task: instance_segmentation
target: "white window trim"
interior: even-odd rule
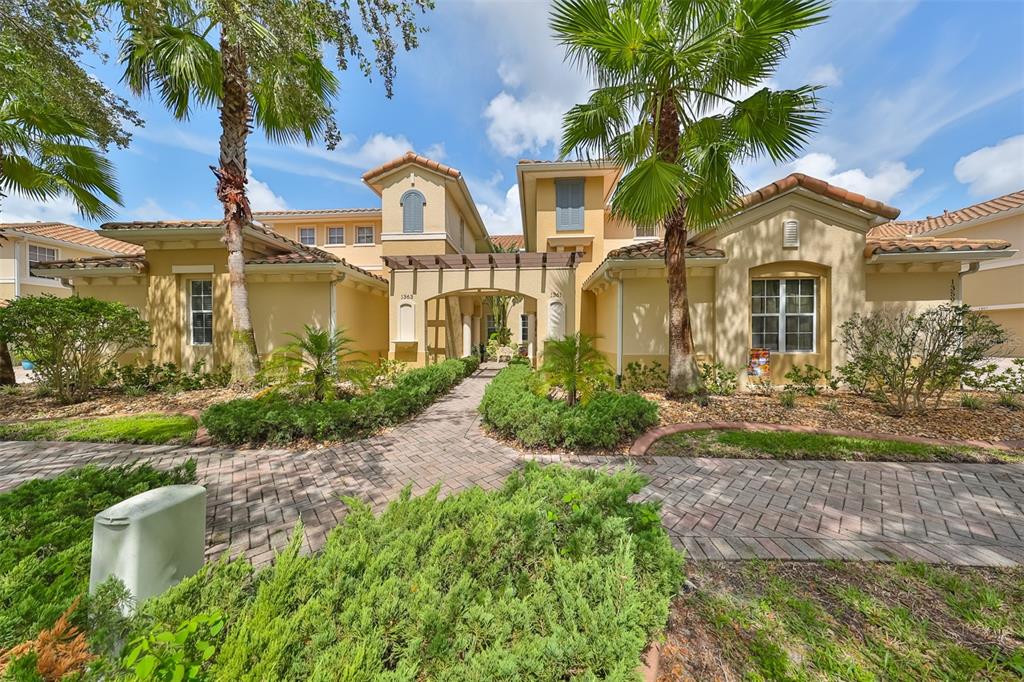
[[[316,227],[298,227],[297,240],[300,244],[308,246],[316,246]],[[312,230],[313,234],[313,239],[312,243],[308,244],[302,240],[303,232],[306,230]]]
[[[328,226],[326,234],[326,244],[324,245],[338,247],[345,246],[346,232],[346,226]],[[341,242],[335,242],[331,241],[331,230],[341,230]]]
[[[781,354],[816,354],[818,350],[817,342],[818,336],[819,277],[792,277],[788,278],[776,277],[757,277],[754,281],[779,281],[780,285],[779,289],[778,336],[778,343],[779,349],[770,352]],[[812,320],[812,345],[811,350],[797,350],[791,351],[786,348],[786,338],[785,325],[787,296],[786,291],[786,283],[790,281],[807,280],[813,281],[813,308],[811,313],[795,313],[793,315],[810,316]],[[754,313],[751,308],[750,317],[751,321],[750,338],[751,346],[753,342],[753,326],[752,322],[754,317],[769,317],[773,315],[766,313],[762,314]],[[752,306],[753,294],[749,298]]]
[[[376,244],[376,238],[374,226],[364,226],[355,226],[355,239],[354,244],[360,246],[371,246]],[[371,242],[359,242],[359,234],[360,230],[365,230],[370,229],[371,238]]]
[[[193,322],[193,312],[209,312],[211,315],[211,335],[213,330],[213,279],[197,278],[187,280],[187,293],[188,299],[187,312],[188,316],[187,318],[189,345],[195,347],[210,347],[213,345],[212,338],[210,342],[197,343],[195,340],[195,328]],[[211,300],[211,311],[194,311],[192,305],[192,283],[206,281],[210,282]]]
[[[54,246],[50,246],[32,243],[27,243],[25,251],[26,259],[26,264],[30,269],[33,262],[42,263],[62,260],[61,257],[60,249]],[[32,261],[30,255],[32,248],[39,249],[45,249],[54,253],[54,258],[50,261]]]

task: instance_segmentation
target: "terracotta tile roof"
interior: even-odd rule
[[[329,209],[293,209],[273,211],[261,211],[253,212],[253,217],[278,216],[307,216],[358,214],[379,214],[383,211],[379,208],[351,208]]]
[[[48,270],[81,270],[105,268],[130,268],[140,272],[144,272],[148,264],[143,253],[110,257],[105,256],[47,262],[38,264],[34,269],[38,268]]]
[[[148,221],[114,222],[102,224],[100,229],[113,231],[122,230],[128,231],[132,230],[163,229],[169,230],[180,229],[223,229],[225,223],[221,220],[181,220],[179,221]],[[250,223],[249,228],[277,242],[288,251],[303,253],[320,250],[310,246],[304,245],[262,225],[262,223]],[[322,254],[331,255],[321,251]]]
[[[820,195],[870,212],[884,218],[895,219],[900,213],[899,209],[887,205],[881,202],[830,184],[822,180],[800,173],[794,173],[741,197],[740,204],[742,209],[748,209],[770,200],[784,193],[800,187]]]
[[[917,234],[925,234],[932,231],[957,225],[1015,210],[1024,208],[1024,190],[1020,190],[970,206],[953,211],[945,211],[942,215],[929,217],[919,220],[893,221],[876,227],[868,234],[872,237],[888,237],[897,238]]]
[[[980,240],[945,238],[931,238],[923,237],[882,239],[869,237],[865,244],[865,257],[882,254],[945,252],[996,251],[1010,249],[1010,243],[1002,240]]]
[[[0,232],[11,230],[74,244],[125,254],[143,254],[143,247],[127,243],[97,234],[94,230],[84,228],[64,223],[54,222],[33,222],[31,223],[0,223]]]
[[[414,163],[425,167],[445,175],[455,178],[461,177],[461,172],[456,169],[418,154],[412,151],[408,151],[403,155],[389,161],[363,174],[362,179],[366,181],[399,167],[408,163]]]
[[[614,250],[609,252],[606,259],[644,259],[665,258],[665,246],[663,241],[657,240],[650,240],[641,242]],[[686,258],[720,258],[726,256],[722,250],[693,245],[689,245],[686,250]]]
[[[246,264],[275,264],[298,263],[330,263],[341,262],[341,259],[327,252],[311,247],[308,251],[287,253],[263,256],[252,259],[246,261]]]
[[[525,248],[525,237],[522,235],[492,235],[489,240],[493,245],[506,250],[514,248],[520,250]]]

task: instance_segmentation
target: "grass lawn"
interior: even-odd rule
[[[938,446],[904,442],[835,436],[811,433],[727,430],[702,430],[669,435],[655,442],[648,451],[649,455],[695,457],[766,458],[800,460],[900,461],[905,462],[1024,462],[1024,452],[1010,452],[959,447]]]
[[[690,574],[698,589],[675,600],[669,635],[662,651],[662,679],[729,680],[1020,680],[1024,674],[1024,569],[987,569],[944,567],[916,563],[754,562],[690,564]]]
[[[0,425],[0,440],[39,440],[109,442],[146,444],[189,443],[194,438],[197,428],[196,419],[186,415],[140,414],[130,416],[45,420]]]

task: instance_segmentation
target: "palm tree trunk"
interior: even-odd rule
[[[6,341],[0,339],[0,386],[12,386],[16,384],[16,380],[14,370],[12,358]]]
[[[686,200],[682,198],[678,207],[665,222],[666,261],[669,285],[669,369],[666,395],[675,398],[690,396],[703,390],[695,357],[689,308],[685,254],[687,235],[685,212]]]
[[[702,385],[694,353],[688,295],[685,257],[687,240],[686,197],[680,196],[677,206],[664,222],[666,258],[669,286],[669,366],[666,395],[672,398],[685,397],[701,392]],[[662,159],[671,163],[678,163],[679,153],[680,124],[673,93],[666,93],[660,108],[658,126],[658,153]]]
[[[227,261],[233,326],[231,347],[232,377],[234,381],[247,382],[254,377],[260,367],[249,307],[245,275],[242,229],[252,221],[250,206],[245,193],[246,175],[246,141],[249,133],[250,115],[248,72],[244,53],[239,47],[231,45],[222,31],[220,41],[223,81],[223,98],[221,107],[220,168],[213,169],[217,179],[217,197],[223,203],[225,230],[224,239],[228,253]]]

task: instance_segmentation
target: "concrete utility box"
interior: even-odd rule
[[[90,580],[90,593],[112,576],[119,578],[125,585],[137,603],[163,592],[186,577],[194,574],[203,566],[204,557],[206,510],[206,489],[196,485],[173,485],[150,490],[116,504],[96,515],[94,523]]]

